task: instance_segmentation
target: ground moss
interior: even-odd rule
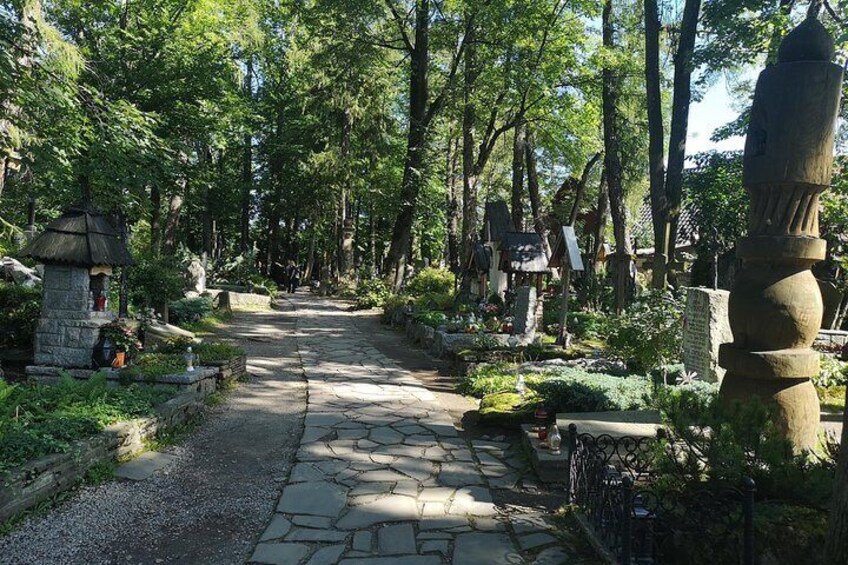
[[[516,427],[523,423],[533,422],[533,416],[539,400],[536,396],[531,394],[524,397],[514,392],[499,392],[483,396],[479,411],[482,424],[501,427]]]

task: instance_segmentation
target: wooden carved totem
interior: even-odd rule
[[[776,405],[780,428],[798,450],[815,446],[819,424],[819,402],[811,378],[819,373],[819,355],[811,347],[822,323],[823,305],[819,287],[809,267],[825,258],[826,244],[819,236],[818,204],[820,194],[829,187],[832,175],[834,134],[843,76],[842,67],[831,62],[834,55],[833,41],[817,19],[809,17],[786,37],[779,48],[778,62],[762,71],[758,79],[745,146],[743,180],[751,199],[748,236],[738,242],[737,252],[744,265],[732,288],[729,303],[729,316],[734,342],[721,345],[720,363],[727,371],[719,393],[724,400],[748,400],[755,396]]]

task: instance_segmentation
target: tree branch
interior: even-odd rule
[[[406,46],[406,48],[411,54],[414,50],[414,47],[407,33],[405,25],[406,21],[402,18],[392,0],[384,0],[387,6],[391,12],[396,23],[402,39]]]

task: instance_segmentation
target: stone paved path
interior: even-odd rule
[[[475,441],[470,446],[457,432],[447,412],[421,383],[368,343],[368,337],[355,329],[353,316],[340,304],[301,294],[291,299],[298,311],[296,339],[308,386],[308,402],[304,431],[295,464],[274,515],[260,539],[251,558],[252,562],[284,564],[407,565],[476,565],[523,564],[554,565],[568,560],[542,514],[507,514],[493,503],[492,489],[511,487],[525,462],[511,455],[508,444],[494,441]]]

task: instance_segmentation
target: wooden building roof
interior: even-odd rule
[[[483,224],[482,240],[488,242],[501,242],[508,232],[514,232],[515,228],[512,221],[509,209],[505,201],[499,200],[486,203]]]
[[[508,232],[501,243],[499,269],[508,273],[549,273],[548,260],[541,237],[536,232]]]
[[[469,258],[467,268],[469,272],[478,273],[488,273],[491,266],[491,253],[488,247],[480,243],[475,243]]]
[[[58,218],[49,223],[45,231],[28,244],[19,254],[23,257],[29,257],[45,264],[64,264],[88,268],[96,266],[123,266],[132,265],[133,261],[126,246],[121,240],[117,232],[103,215],[87,207],[77,206],[68,209]]]

